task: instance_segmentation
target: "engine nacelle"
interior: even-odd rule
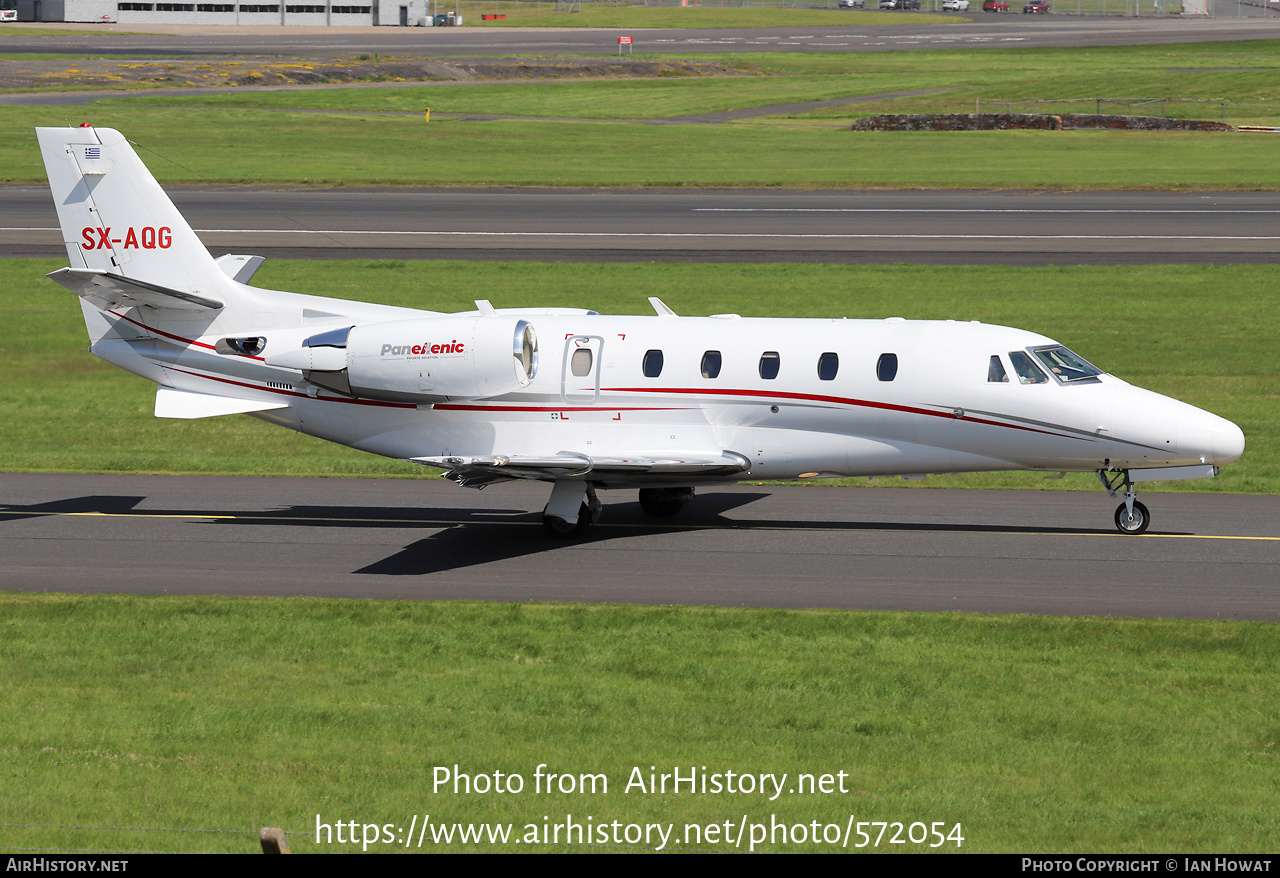
[[[266,359],[269,364],[301,369],[310,382],[349,395],[378,400],[419,403],[489,398],[518,390],[532,382],[537,370],[537,339],[533,327],[521,318],[497,316],[469,316],[465,317],[433,317],[356,326],[320,334],[307,339],[302,350]]]

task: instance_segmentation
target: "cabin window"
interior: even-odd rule
[[[720,351],[708,351],[704,353],[701,363],[701,371],[702,377],[709,379],[717,378],[721,370],[722,364],[722,357]]]
[[[772,380],[776,378],[779,372],[780,366],[780,357],[778,353],[770,351],[762,354],[759,364],[759,374],[762,379],[768,380]]]
[[[1031,348],[1032,352],[1048,370],[1059,383],[1098,383],[1097,376],[1103,374],[1101,370],[1063,346],[1059,345]]]
[[[988,377],[987,380],[990,383],[1008,383],[1009,379],[999,355],[991,355],[989,363]]]
[[[1047,377],[1035,364],[1030,356],[1022,351],[1014,351],[1009,354],[1014,371],[1022,384],[1042,384],[1048,381]]]
[[[834,380],[838,372],[839,364],[839,359],[837,354],[833,352],[826,352],[820,355],[817,367],[819,380],[828,381]]]
[[[898,356],[894,353],[883,353],[879,358],[877,363],[876,370],[877,378],[883,382],[890,382],[894,380],[898,371]]]
[[[645,353],[643,360],[643,373],[646,378],[655,378],[659,377],[662,371],[664,360],[663,352],[660,350],[650,350]]]
[[[579,377],[584,377],[590,375],[592,371],[592,365],[593,359],[591,350],[586,348],[574,350],[571,359],[571,369],[572,375]]]

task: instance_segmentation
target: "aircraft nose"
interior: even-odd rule
[[[1225,419],[1218,418],[1212,433],[1212,445],[1216,463],[1229,463],[1239,459],[1243,452],[1245,445],[1245,438],[1242,429],[1234,423]]]
[[[1246,440],[1241,429],[1231,421],[1201,410],[1183,413],[1179,419],[1178,428],[1179,450],[1184,457],[1199,457],[1206,462],[1220,465],[1233,462],[1242,455]]]

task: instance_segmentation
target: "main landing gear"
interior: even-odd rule
[[[1147,531],[1150,521],[1150,515],[1146,506],[1136,500],[1136,493],[1133,489],[1133,484],[1127,469],[1113,473],[1099,468],[1097,475],[1100,481],[1111,497],[1116,497],[1120,492],[1119,487],[1123,487],[1124,501],[1116,509],[1114,518],[1117,529],[1124,534],[1139,535]]]
[[[551,496],[543,512],[543,526],[550,536],[567,539],[583,535],[599,519],[602,506],[591,483],[566,479],[555,481]]]
[[[601,504],[591,483],[572,479],[559,479],[554,484],[550,498],[543,512],[542,524],[547,533],[554,537],[568,539],[583,536],[600,517]],[[652,517],[665,518],[677,515],[694,496],[694,487],[675,487],[671,488],[647,488],[639,490],[639,501],[643,510]]]
[[[643,510],[650,516],[661,518],[671,517],[679,513],[694,495],[694,487],[678,487],[676,488],[647,488],[639,490],[639,502]]]

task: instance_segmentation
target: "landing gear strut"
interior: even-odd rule
[[[1150,515],[1146,506],[1136,500],[1136,494],[1127,469],[1111,474],[1106,470],[1099,469],[1096,474],[1110,496],[1114,498],[1120,494],[1119,488],[1123,486],[1124,501],[1116,509],[1114,519],[1117,528],[1122,534],[1137,535],[1144,533],[1148,528],[1150,521]]]
[[[602,506],[597,496],[593,485],[587,482],[565,479],[554,482],[551,496],[543,512],[542,524],[549,535],[559,538],[571,538],[583,535],[599,519]]]
[[[639,502],[644,511],[651,516],[661,518],[674,516],[679,513],[694,495],[694,490],[691,486],[677,488],[645,488],[639,490]]]

